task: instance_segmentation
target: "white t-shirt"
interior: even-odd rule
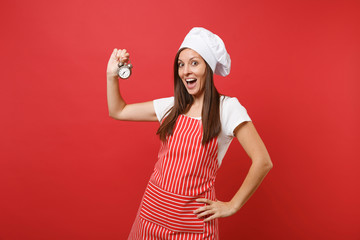
[[[234,131],[236,127],[240,124],[245,121],[252,121],[247,113],[247,111],[240,103],[236,97],[221,96],[220,101],[220,111],[221,131],[218,137],[218,161],[220,166],[222,161],[229,146],[234,137]],[[159,123],[170,108],[174,105],[174,97],[169,97],[153,100],[153,103],[156,114],[159,121]],[[202,119],[200,117],[196,119]]]

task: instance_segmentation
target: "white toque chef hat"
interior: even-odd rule
[[[229,55],[226,50],[225,45],[221,38],[215,34],[204,28],[200,27],[193,27],[190,31],[186,36],[179,49],[184,48],[190,48],[195,51],[202,56],[203,59],[207,62],[214,73],[215,74],[223,76],[227,76],[230,72],[231,64],[231,60]]]

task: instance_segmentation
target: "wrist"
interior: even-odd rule
[[[107,80],[114,81],[114,80],[118,80],[118,75],[113,73],[107,73]]]
[[[229,203],[231,207],[235,213],[240,210],[241,206],[242,205],[233,200],[232,199]]]

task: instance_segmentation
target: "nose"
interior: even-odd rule
[[[189,75],[191,73],[191,69],[189,64],[185,64],[183,68],[184,70],[184,75]]]

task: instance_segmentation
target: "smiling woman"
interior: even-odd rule
[[[181,79],[186,87],[189,94],[200,97],[204,93],[204,89],[206,74],[206,63],[198,53],[191,49],[188,48],[181,50],[178,59],[178,74]]]
[[[145,191],[139,210],[133,225],[128,239],[189,239],[194,240],[207,239],[215,240],[219,239],[218,226],[218,218],[233,215],[241,208],[254,192],[270,169],[272,165],[269,155],[246,110],[236,98],[220,95],[214,86],[213,73],[225,76],[229,74],[231,62],[223,42],[218,36],[203,28],[193,28],[185,38],[176,55],[174,63],[174,97],[164,98],[142,103],[132,104],[126,104],[120,94],[117,78],[117,64],[129,61],[129,53],[125,50],[119,50],[115,49],[110,58],[107,71],[107,88],[109,113],[111,117],[120,120],[143,121],[160,121],[158,132],[161,140],[161,146],[158,156],[158,160]],[[248,174],[239,190],[229,202],[223,202],[216,199],[214,186],[217,172],[233,137],[237,138],[253,162]]]
[[[174,63],[174,95],[178,102],[174,104],[172,110],[162,123],[157,133],[162,141],[165,141],[167,134],[171,134],[179,114],[185,114],[194,117],[202,117],[203,133],[202,143],[204,144],[212,138],[217,136],[221,130],[220,117],[220,110],[219,106],[220,102],[220,95],[215,86],[213,80],[213,72],[208,63],[195,51],[190,48],[181,48],[176,55]]]

